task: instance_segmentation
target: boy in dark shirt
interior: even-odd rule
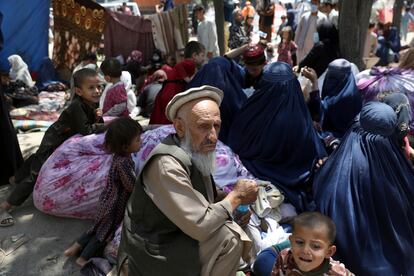
[[[94,70],[85,68],[78,71],[74,74],[75,96],[72,102],[62,113],[57,121],[49,127],[44,136],[39,148],[36,153],[29,157],[18,170],[15,175],[15,185],[14,189],[6,201],[0,205],[0,226],[8,226],[14,224],[14,220],[8,212],[13,206],[19,206],[29,197],[32,192],[40,170],[43,164],[54,151],[58,147],[66,140],[75,134],[88,135],[94,133],[102,132],[104,128],[101,110],[97,109],[97,105],[101,94],[101,87],[98,75]]]

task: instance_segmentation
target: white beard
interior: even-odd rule
[[[189,131],[187,130],[185,135],[181,142],[180,143],[181,148],[188,154],[190,155],[193,164],[200,172],[203,176],[209,176],[213,174],[215,170],[215,151],[210,152],[206,154],[199,153],[194,151],[192,145],[191,137]]]

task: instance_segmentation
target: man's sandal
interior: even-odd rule
[[[6,211],[0,211],[0,227],[5,227],[14,225],[14,218]]]

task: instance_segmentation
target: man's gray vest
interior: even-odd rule
[[[143,176],[142,172],[150,160],[159,155],[169,155],[175,158],[189,174],[193,188],[200,192],[207,199],[206,185],[210,185],[210,183],[205,183],[201,174],[196,167],[192,165],[190,157],[185,151],[178,146],[172,134],[163,140],[151,153],[147,159],[139,176],[133,191],[128,202],[123,226],[121,242],[119,249],[119,265],[122,265],[123,260],[127,257],[129,258],[129,272],[131,276],[141,275],[156,276],[161,275],[192,276],[199,275],[201,270],[199,255],[199,242],[193,239],[184,233],[162,213],[144,191]],[[216,191],[213,180],[213,191]]]

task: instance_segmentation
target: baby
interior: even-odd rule
[[[288,276],[299,275],[330,275],[345,276],[354,275],[341,264],[330,257],[336,252],[336,246],[333,244],[336,236],[336,228],[334,223],[329,217],[317,212],[306,212],[299,215],[294,219],[292,233],[289,239],[291,243],[291,248],[287,248],[281,251],[276,261],[271,274],[273,276],[279,276],[284,275]]]

